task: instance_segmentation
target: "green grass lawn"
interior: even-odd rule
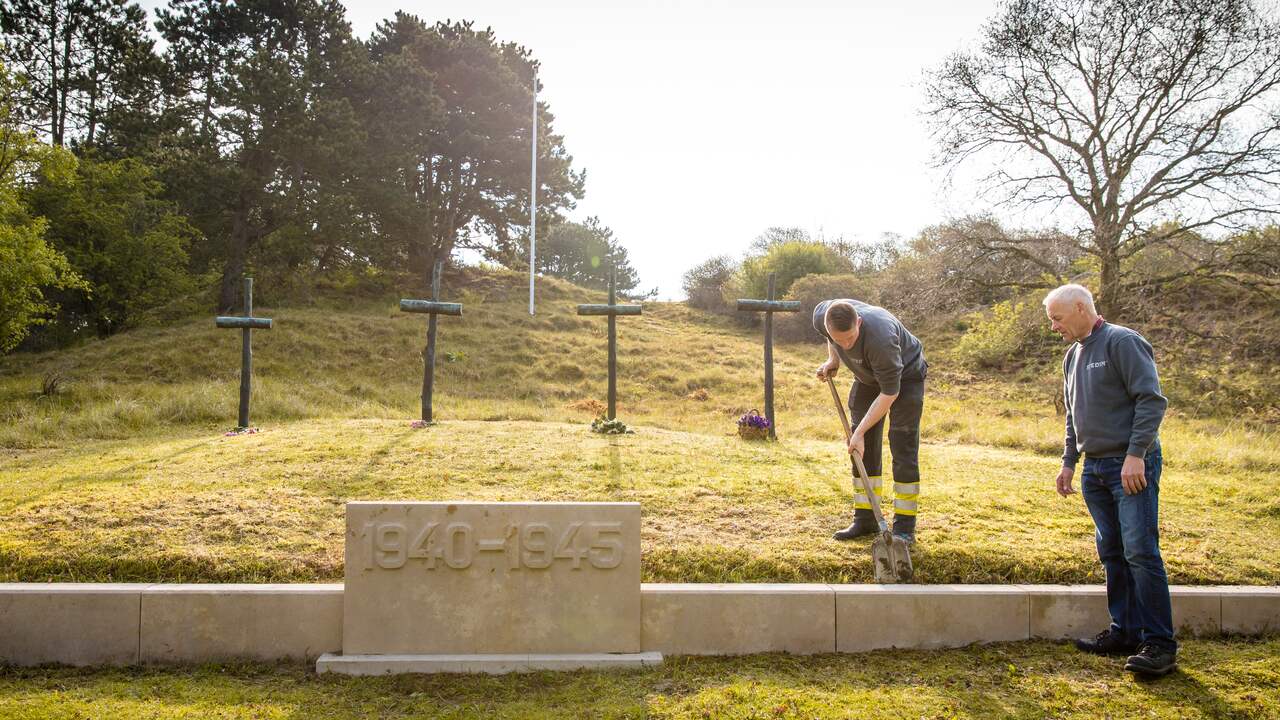
[[[581,424],[520,421],[449,421],[417,431],[402,420],[332,419],[281,424],[257,435],[231,437],[195,432],[162,438],[86,441],[59,448],[17,452],[0,472],[0,577],[5,580],[250,582],[336,580],[342,578],[344,502],[351,499],[640,501],[642,508],[643,575],[647,581],[732,582],[869,582],[866,543],[837,543],[828,534],[848,520],[853,489],[840,445],[829,440],[789,438],[775,444],[745,443],[734,436],[687,433],[642,426],[635,435],[600,437]],[[919,583],[1101,582],[1089,518],[1079,497],[1062,499],[1051,490],[1056,458],[997,446],[933,442],[922,447],[922,472],[927,480],[915,557]],[[1280,531],[1271,479],[1262,472],[1190,465],[1170,468],[1162,482],[1163,544],[1173,583],[1280,583],[1280,559],[1273,541]]]
[[[354,678],[315,675],[304,665],[219,665],[194,668],[83,670],[62,669],[0,670],[0,716],[13,719],[96,718],[586,718],[722,719],[843,718],[898,720],[905,718],[1273,718],[1280,715],[1280,638],[1262,640],[1195,640],[1184,643],[1178,671],[1158,681],[1137,680],[1121,670],[1120,660],[1082,655],[1066,644],[1029,642],[941,651],[884,651],[862,654],[801,657],[774,654],[729,658],[669,658],[660,669],[617,673],[583,672],[500,676],[402,676],[391,678]]]
[[[436,408],[440,426],[414,431],[407,426],[417,413],[424,322],[383,301],[269,310],[278,327],[255,335],[254,419],[263,434],[227,438],[221,434],[236,418],[239,335],[216,330],[208,317],[134,331],[63,352],[0,358],[0,579],[11,581],[292,581],[341,579],[343,503],[350,499],[633,500],[643,505],[643,574],[647,581],[867,581],[870,577],[865,544],[838,544],[829,538],[851,515],[852,487],[830,395],[811,375],[825,353],[819,344],[781,344],[776,353],[781,442],[755,445],[736,438],[734,420],[747,409],[762,406],[760,332],[674,304],[648,304],[643,317],[620,319],[620,416],[638,431],[622,437],[593,436],[586,427],[604,401],[605,322],[574,315],[574,303],[600,298],[558,281],[544,281],[538,317],[525,315],[519,277],[475,276],[459,293],[467,315],[441,321]],[[930,348],[931,376],[923,427],[920,533],[915,555],[919,582],[1101,582],[1090,521],[1079,496],[1063,500],[1052,491],[1064,422],[1051,402],[1059,382],[1053,373],[1020,382],[970,375],[951,362],[945,345]],[[1232,417],[1185,416],[1175,405],[1162,431],[1166,461],[1161,497],[1163,546],[1173,583],[1280,583],[1280,441],[1272,427]],[[66,378],[63,391],[39,398],[40,381],[56,371]]]

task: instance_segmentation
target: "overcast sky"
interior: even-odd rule
[[[541,64],[542,100],[548,103],[577,167],[588,170],[586,196],[570,217],[598,216],[624,243],[646,289],[657,285],[662,299],[682,297],[681,274],[690,267],[718,253],[739,257],[753,238],[771,225],[799,226],[815,233],[873,242],[889,231],[910,237],[927,225],[971,209],[961,187],[944,196],[940,174],[929,166],[932,144],[919,116],[922,72],[976,37],[980,26],[995,10],[995,0],[900,0],[895,3],[790,1],[765,2],[689,1],[646,2],[463,0],[412,3],[401,0],[347,0],[348,18],[361,38],[400,8],[429,20],[469,19],[531,49]],[[165,3],[149,0],[148,9]]]

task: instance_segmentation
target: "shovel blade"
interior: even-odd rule
[[[913,568],[908,545],[905,541],[894,536],[889,532],[883,532],[873,540],[871,549],[873,565],[874,582],[881,584],[909,583],[913,576]]]

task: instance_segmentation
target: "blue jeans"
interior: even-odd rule
[[[1095,524],[1097,551],[1105,570],[1108,602],[1112,631],[1132,642],[1154,644],[1176,652],[1167,575],[1159,548],[1158,517],[1159,481],[1162,469],[1161,451],[1158,445],[1145,456],[1146,489],[1134,495],[1126,495],[1121,482],[1121,470],[1125,458],[1085,458],[1081,483],[1084,500]]]

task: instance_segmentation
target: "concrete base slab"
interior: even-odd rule
[[[1033,585],[1019,585],[1015,587],[1026,591],[1029,601],[1029,637],[1034,638],[1061,639],[1090,637],[1109,626],[1110,620],[1107,604],[1105,586]]]
[[[642,648],[671,654],[732,655],[780,651],[795,654],[831,653],[835,651],[834,591],[830,585],[815,584],[642,584]]]
[[[1109,626],[1111,622],[1107,604],[1106,587],[1100,586],[1027,585],[1016,586],[1028,593],[1030,604],[1030,638],[1064,639],[1089,637]],[[1230,588],[1212,586],[1204,587],[1172,586],[1170,591],[1175,632],[1179,635],[1211,636],[1223,631],[1223,593]]]
[[[142,584],[5,583],[0,585],[0,663],[26,666],[55,663],[79,666],[94,665],[129,665],[139,662],[139,615]]]
[[[621,654],[483,654],[461,655],[349,655],[327,654],[321,656],[317,662],[317,673],[329,672],[357,676],[368,676],[416,673],[426,674],[457,673],[504,674],[548,670],[552,671],[634,669],[653,667],[663,664],[663,655],[657,652]]]
[[[1221,587],[1221,625],[1224,632],[1234,634],[1261,635],[1280,632],[1280,587]]]
[[[958,647],[970,644],[1024,640],[1028,638],[1029,595],[1019,588],[1007,586],[957,585],[836,585],[835,589],[836,633],[836,652],[861,652],[885,648],[935,648]]]
[[[263,660],[315,658],[321,654],[340,650],[344,587],[340,584],[231,584],[225,585],[167,584],[150,586],[142,592],[140,656],[142,662],[206,662],[217,659],[248,658]]]
[[[1220,587],[1175,587],[1170,590],[1175,635],[1188,635],[1198,637],[1219,635],[1222,630],[1222,599]]]

